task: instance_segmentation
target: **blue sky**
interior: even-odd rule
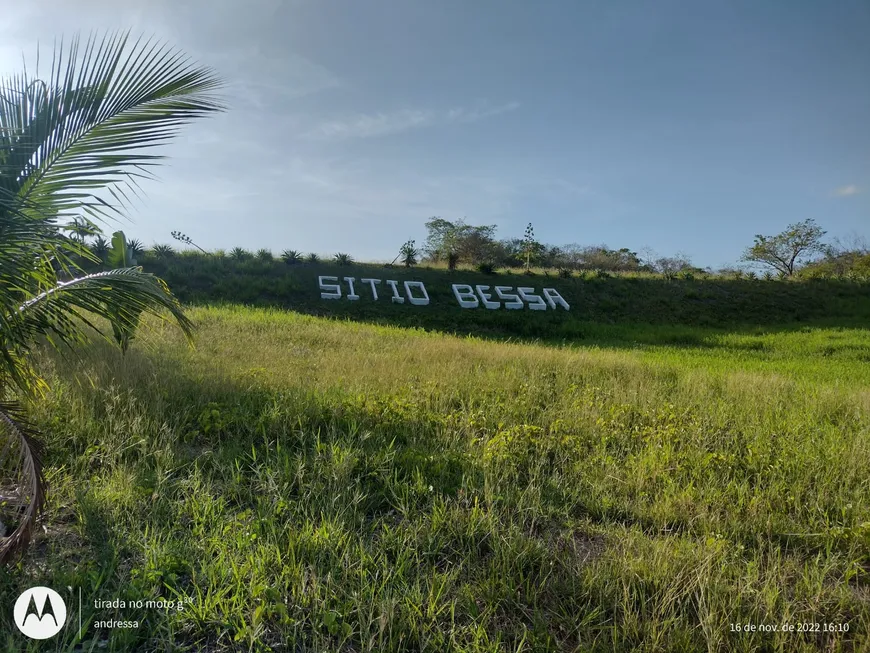
[[[331,254],[342,250],[361,260],[391,260],[407,238],[425,239],[424,221],[431,216],[497,225],[499,237],[519,237],[530,220],[540,241],[652,249],[663,256],[685,251],[697,265],[717,267],[734,263],[755,233],[776,233],[792,222],[815,217],[833,236],[870,235],[870,5],[866,0],[701,2],[461,0],[173,0],[46,0],[5,6],[0,35],[0,73],[19,69],[22,50],[32,62],[36,44],[80,30],[132,27],[135,32],[156,33],[218,71],[227,81],[228,113],[193,125],[164,152],[172,158],[135,208],[124,231],[146,243],[172,242],[170,231],[180,229],[205,248],[293,249]]]

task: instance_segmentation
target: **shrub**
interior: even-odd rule
[[[241,261],[250,258],[250,253],[242,248],[238,247],[234,247],[230,252],[229,257],[237,261]]]
[[[558,268],[558,278],[566,279],[571,278],[572,272],[569,268],[562,267]]]
[[[273,261],[273,256],[271,251],[267,249],[261,247],[256,253],[256,258],[261,261]]]
[[[476,267],[477,271],[484,274],[496,274],[495,265],[491,262],[480,262]]]
[[[135,239],[129,241],[127,245],[129,250],[133,257],[137,257],[144,253],[144,247],[140,241]]]
[[[337,253],[334,257],[334,261],[341,266],[346,266],[350,265],[354,262],[352,258],[349,254],[343,253]]]
[[[167,259],[172,257],[176,253],[170,245],[162,244],[157,244],[152,247],[151,251],[155,258],[162,259]]]
[[[289,265],[292,265],[298,263],[302,260],[302,256],[298,251],[294,250],[285,250],[281,255],[282,260]]]
[[[307,255],[306,260],[309,263],[318,263],[320,259],[318,255],[317,254],[312,252]]]
[[[404,243],[400,249],[400,255],[405,267],[410,267],[417,264],[420,251],[416,248],[414,240],[409,240]]]

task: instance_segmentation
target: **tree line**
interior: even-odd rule
[[[614,249],[604,245],[581,245],[574,243],[562,245],[543,244],[535,238],[533,225],[529,223],[522,238],[496,239],[496,225],[472,225],[461,219],[453,221],[434,216],[425,223],[427,236],[423,249],[417,250],[414,241],[405,242],[399,254],[406,265],[416,264],[419,256],[432,263],[446,263],[450,270],[461,264],[472,265],[485,272],[500,268],[549,268],[567,272],[590,270],[606,272],[642,272],[657,273],[670,277],[680,274],[702,274],[714,271],[693,266],[690,256],[683,253],[662,257],[646,247],[640,254],[627,248]],[[828,243],[823,240],[827,232],[812,219],[789,225],[785,230],[773,236],[757,234],[752,245],[748,246],[739,261],[762,270],[766,276],[792,277],[800,273],[805,276],[846,276],[870,277],[870,250],[865,239],[855,236],[846,241],[838,239]],[[729,268],[719,272],[743,274],[744,270]],[[748,276],[755,276],[755,271],[749,271]]]

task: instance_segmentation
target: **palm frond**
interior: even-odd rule
[[[143,312],[160,316],[167,310],[179,325],[188,339],[192,339],[193,325],[183,312],[179,303],[162,280],[136,267],[114,270],[87,275],[67,282],[62,282],[23,303],[14,316],[7,317],[7,328],[0,333],[5,341],[0,348],[0,379],[5,376],[21,389],[27,391],[34,390],[34,376],[28,363],[28,354],[39,336],[46,336],[54,345],[83,343],[87,340],[84,326],[89,326],[105,337],[109,338],[83,311],[111,320],[114,338],[125,351]]]
[[[27,423],[18,404],[7,402],[0,404],[0,525],[0,564],[5,562],[28,543],[37,518],[44,506],[46,489],[41,460],[42,449],[38,442],[36,429]]]
[[[102,219],[119,213],[125,204],[122,185],[131,188],[137,177],[149,176],[147,169],[164,158],[141,151],[165,143],[177,134],[181,126],[196,118],[225,108],[210,94],[222,85],[211,70],[193,65],[183,54],[156,41],[139,39],[129,46],[129,32],[109,34],[101,39],[91,35],[83,46],[76,36],[65,51],[62,44],[55,50],[48,79],[31,78],[26,72],[0,81],[0,210],[13,202],[24,208],[37,207],[44,216],[83,212]],[[111,204],[94,191],[108,187],[119,204]]]

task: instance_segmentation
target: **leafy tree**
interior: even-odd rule
[[[821,253],[825,251],[825,246],[822,239],[826,233],[813,219],[808,219],[802,222],[791,224],[782,233],[769,237],[759,234],[755,236],[754,244],[746,249],[740,260],[771,267],[783,276],[793,276],[798,266],[804,262],[806,256],[816,253]]]
[[[494,235],[496,229],[496,225],[477,226],[469,225],[462,220],[452,222],[438,217],[434,217],[425,223],[428,233],[426,244],[424,249],[428,257],[434,261],[447,260],[449,269],[455,269],[456,264],[460,261],[464,261],[474,264],[493,258],[495,247]]]
[[[694,272],[694,269],[688,256],[684,254],[678,254],[673,257],[662,257],[656,260],[655,265],[656,270],[660,273],[667,279],[674,279],[679,273],[686,272]]]
[[[409,240],[404,243],[400,249],[400,256],[406,268],[418,264],[418,257],[420,253],[416,246],[415,240]]]
[[[109,319],[116,340],[125,347],[124,334],[132,332],[141,313],[169,311],[189,338],[193,327],[164,282],[125,262],[121,268],[87,275],[76,260],[99,261],[96,255],[83,244],[84,232],[74,231],[75,239],[64,235],[59,225],[79,214],[100,222],[123,214],[125,190],[161,159],[151,154],[150,147],[169,141],[185,123],[222,108],[210,93],[221,85],[212,72],[195,66],[176,52],[147,40],[128,47],[128,33],[89,38],[83,49],[77,36],[65,51],[56,51],[48,79],[33,77],[30,69],[0,82],[0,394],[0,485],[18,498],[14,503],[0,502],[0,520],[16,525],[13,531],[0,537],[0,561],[25,545],[43,504],[45,491],[40,456],[41,445],[20,404],[11,400],[13,389],[24,395],[37,395],[48,386],[32,362],[32,350],[43,341],[57,345],[83,343],[90,314]],[[119,200],[116,205],[106,200],[107,194]]]

